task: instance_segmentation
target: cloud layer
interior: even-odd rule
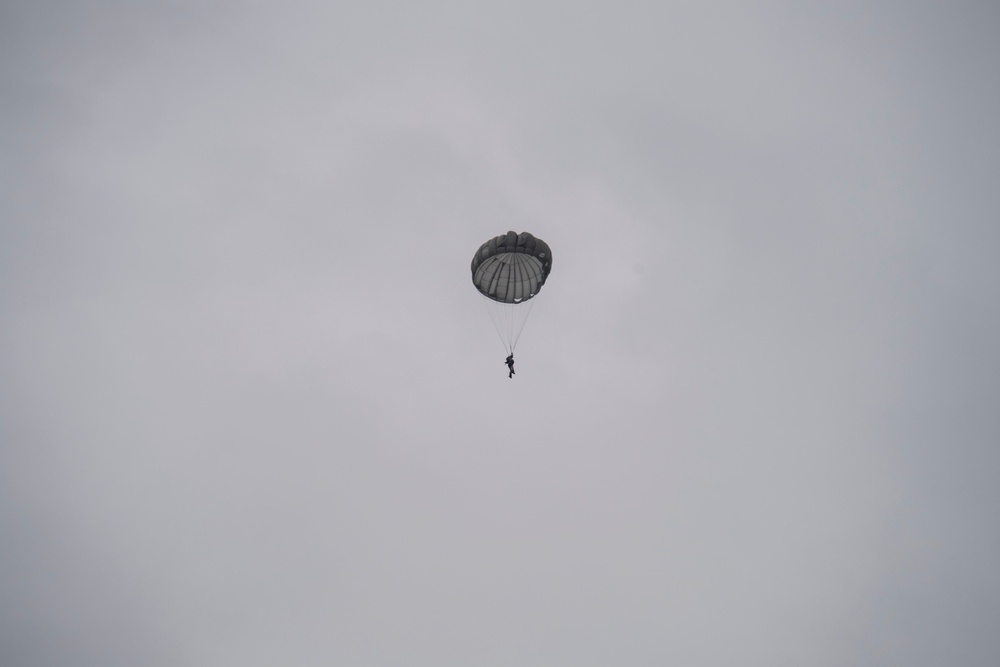
[[[974,2],[943,10],[885,2],[806,8],[794,3],[696,4],[437,3],[352,6],[191,4],[155,9],[96,3],[59,7],[15,3],[0,12],[0,534],[0,662],[6,665],[241,665],[988,664],[1000,649],[990,621],[1000,612],[998,497],[998,214],[1000,85],[995,75],[1000,14]],[[518,346],[518,376],[509,381],[489,318],[469,283],[468,262],[479,243],[508,229],[530,231],[552,245],[555,265]]]

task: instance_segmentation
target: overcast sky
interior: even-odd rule
[[[1000,665],[1000,10],[994,2],[190,2],[186,3],[11,1],[0,4],[0,663],[6,666],[520,666]],[[552,246],[553,269],[520,339],[514,379],[468,269],[477,246],[507,230],[531,232]]]

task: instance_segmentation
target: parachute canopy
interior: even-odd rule
[[[489,299],[502,303],[515,304],[530,299],[538,293],[550,273],[552,261],[551,250],[545,242],[525,232],[519,234],[511,231],[485,242],[474,255],[471,266],[473,284],[479,292]]]
[[[476,251],[471,264],[472,282],[478,291],[486,298],[487,309],[506,351],[512,354],[534,303],[532,298],[538,294],[550,273],[552,262],[551,250],[545,242],[525,232],[519,234],[512,231],[488,240]]]

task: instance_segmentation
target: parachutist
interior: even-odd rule
[[[514,366],[514,360],[512,352],[506,359],[505,362],[509,369],[509,377],[511,380],[514,373],[515,375]]]

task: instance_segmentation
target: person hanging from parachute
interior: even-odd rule
[[[518,233],[511,231],[483,243],[475,254],[471,263],[472,283],[484,297],[492,320],[508,356],[505,362],[509,369],[509,379],[514,375],[513,356],[515,347],[534,303],[533,297],[537,295],[548,277],[552,264],[551,250],[547,243],[526,232]]]

